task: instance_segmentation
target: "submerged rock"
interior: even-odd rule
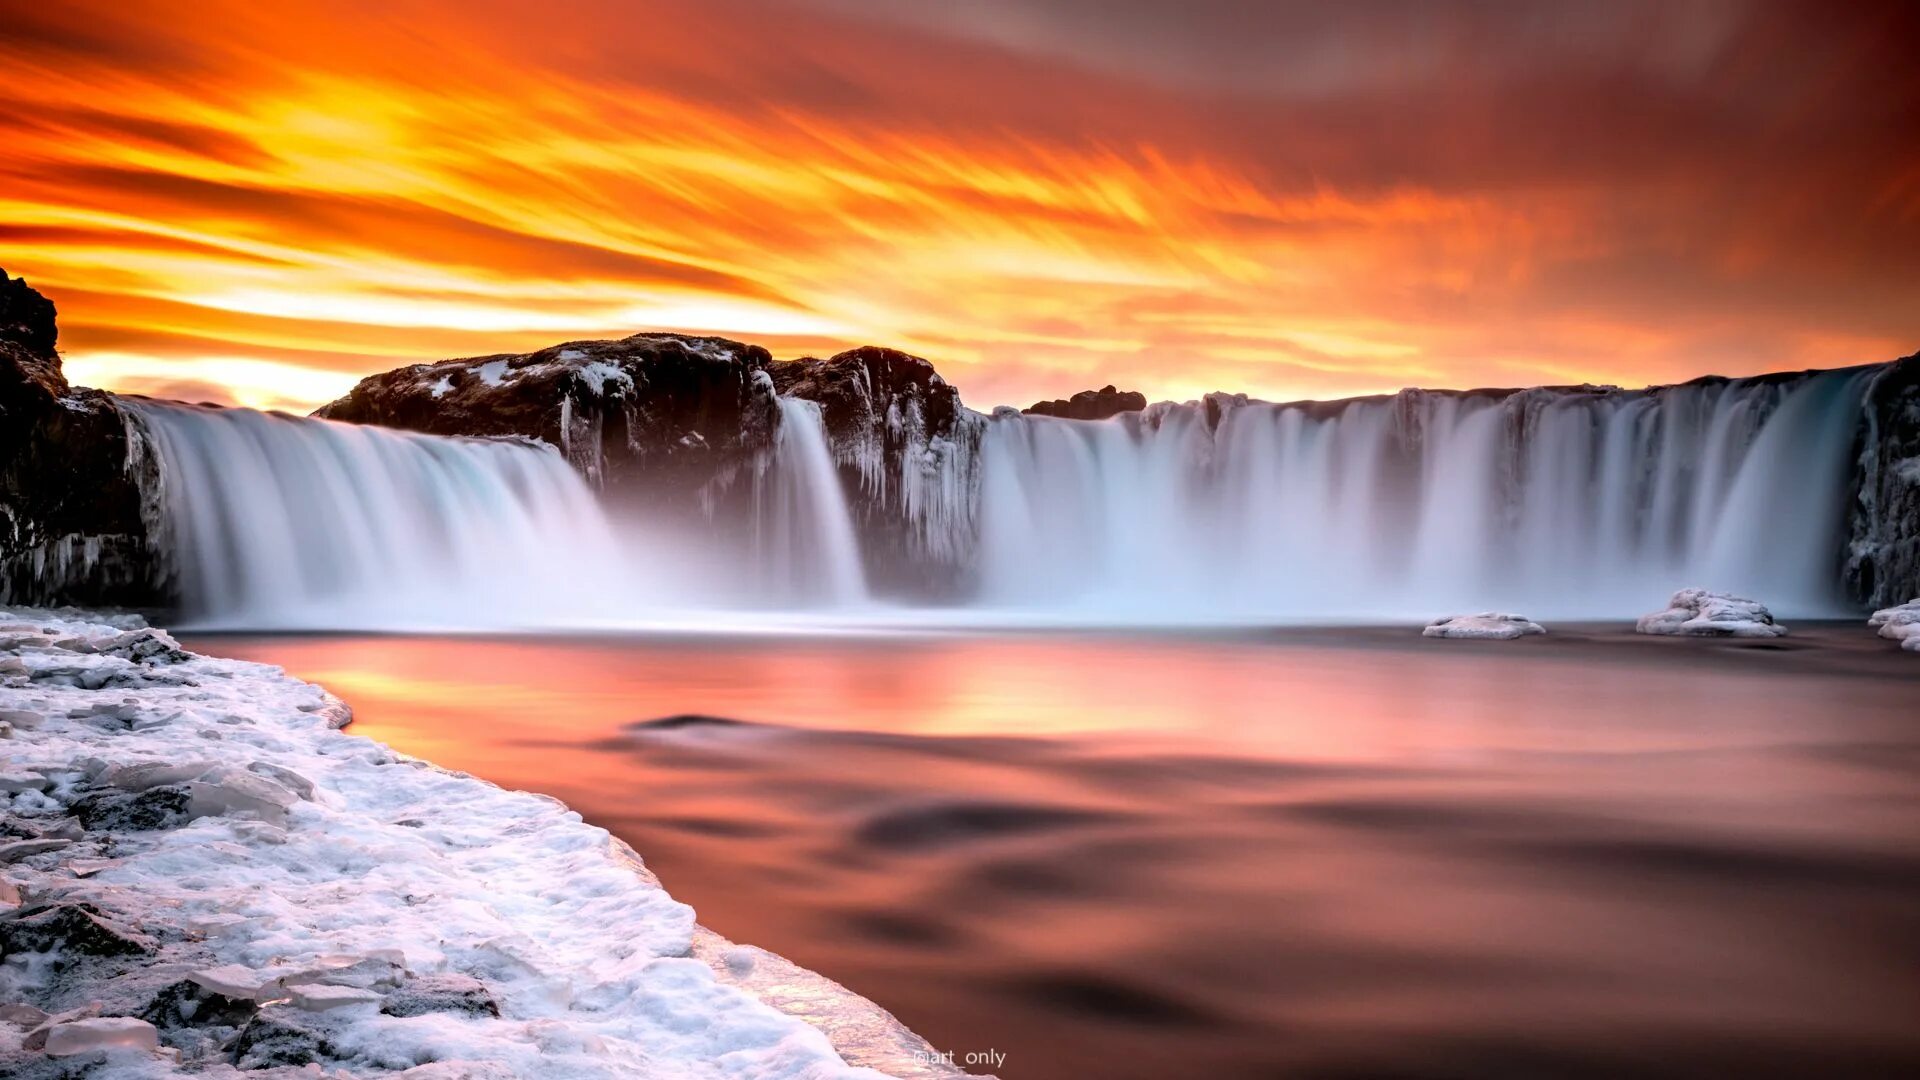
[[[1788,628],[1776,623],[1767,608],[1756,601],[1698,588],[1687,588],[1674,594],[1667,609],[1641,617],[1636,624],[1637,633],[1658,635],[1769,638],[1785,636]]]
[[[1038,402],[1022,410],[1021,413],[1069,419],[1093,421],[1104,420],[1124,412],[1145,410],[1147,403],[1145,395],[1137,391],[1119,392],[1114,385],[1110,384],[1098,390],[1089,390],[1076,393],[1072,398]]]
[[[1487,612],[1481,614],[1449,616],[1435,620],[1424,628],[1422,636],[1436,638],[1495,640],[1509,640],[1531,635],[1545,634],[1545,628],[1521,615]]]
[[[1877,629],[1880,636],[1896,642],[1906,651],[1920,653],[1920,597],[1909,602],[1875,611],[1868,619],[1869,626]]]

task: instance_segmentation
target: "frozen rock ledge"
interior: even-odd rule
[[[1457,615],[1440,618],[1427,625],[1422,632],[1424,637],[1485,640],[1511,640],[1526,636],[1544,634],[1545,628],[1522,615],[1505,613],[1486,612],[1472,615]]]
[[[734,945],[696,925],[693,910],[671,898],[627,846],[551,798],[502,789],[337,731],[350,718],[337,698],[269,666],[197,656],[132,618],[0,609],[0,841],[10,853],[0,868],[0,1076],[277,1076],[806,1078],[959,1076],[883,1009],[770,953]]]
[[[1635,626],[1638,633],[1656,635],[1768,638],[1786,636],[1788,629],[1777,623],[1766,607],[1756,601],[1698,588],[1687,588],[1674,593],[1666,610],[1641,617]]]
[[[1898,643],[1903,650],[1920,653],[1920,597],[1906,603],[1876,611],[1869,617],[1869,626],[1877,628],[1879,635]]]

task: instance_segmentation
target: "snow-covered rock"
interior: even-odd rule
[[[691,910],[668,895],[628,847],[550,798],[498,788],[335,730],[347,715],[335,698],[272,667],[189,655],[169,664],[111,645],[127,628],[37,611],[0,653],[23,661],[24,672],[0,677],[0,707],[45,718],[0,746],[0,774],[37,778],[0,793],[0,834],[33,849],[2,869],[17,908],[0,907],[1,1075],[51,1054],[137,1055],[139,1076],[222,1075],[229,1069],[316,1065],[330,1074],[376,1075],[432,1066],[418,1076],[866,1078],[959,1076],[885,1011],[824,978],[757,950],[750,966],[727,961],[739,948],[696,925]],[[122,716],[169,718],[144,728]]]
[[[1869,618],[1869,625],[1877,629],[1879,635],[1899,643],[1904,650],[1920,653],[1920,597],[1906,603],[1875,611]]]
[[[1545,634],[1545,628],[1522,615],[1503,613],[1485,612],[1480,614],[1448,616],[1435,620],[1423,629],[1424,637],[1487,640],[1509,640],[1531,635]]]
[[[1687,588],[1674,593],[1667,609],[1641,617],[1636,624],[1637,633],[1654,635],[1705,636],[1767,638],[1786,636],[1787,628],[1775,622],[1767,608],[1756,601],[1698,588]]]

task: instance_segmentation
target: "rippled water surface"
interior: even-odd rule
[[[1404,631],[1320,631],[1237,637],[1037,636],[779,639],[207,637],[189,643],[205,652],[274,662],[337,691],[357,709],[356,732],[505,785],[551,793],[631,842],[670,888],[718,932],[778,951],[878,1001],[956,1059],[995,1050],[1005,1078],[1880,1076],[1920,1073],[1920,663],[1856,627],[1832,627],[1761,645],[1643,639],[1607,629],[1501,643],[1426,641]]]

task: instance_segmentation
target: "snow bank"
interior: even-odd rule
[[[1877,628],[1880,635],[1896,642],[1905,650],[1920,653],[1920,597],[1907,603],[1875,611],[1868,620],[1869,626]]]
[[[669,896],[630,849],[551,798],[501,789],[337,731],[350,717],[337,698],[268,666],[196,656],[132,618],[99,623],[71,613],[0,611],[0,1074],[60,1076],[83,1064],[102,1077],[229,1076],[298,1065],[314,1075],[445,1077],[653,1077],[818,1078],[957,1075],[882,1009],[773,955],[736,946],[695,925],[693,910]]]
[[[1521,615],[1489,612],[1472,615],[1459,615],[1440,618],[1427,625],[1423,631],[1423,636],[1435,638],[1494,640],[1509,640],[1531,635],[1544,634],[1546,628]]]

